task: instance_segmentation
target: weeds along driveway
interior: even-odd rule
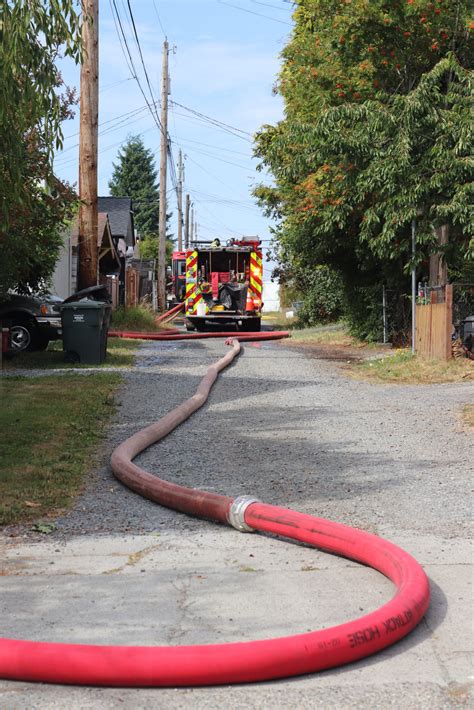
[[[161,444],[141,454],[139,464],[165,479],[231,496],[249,494],[270,502],[365,529],[393,540],[419,559],[432,579],[433,602],[426,620],[409,638],[378,656],[339,670],[278,683],[220,689],[140,690],[62,689],[0,682],[0,706],[15,698],[26,707],[60,707],[67,696],[69,707],[236,707],[264,708],[270,705],[306,707],[456,707],[467,702],[470,662],[469,542],[472,436],[460,425],[459,412],[472,398],[472,385],[393,386],[369,384],[348,379],[333,365],[277,343],[246,344],[239,359],[220,377],[207,404]],[[103,467],[94,473],[74,508],[56,521],[57,528],[44,543],[22,537],[4,538],[7,558],[3,615],[7,633],[27,638],[32,609],[40,609],[32,631],[36,638],[59,640],[62,633],[81,641],[132,643],[194,643],[255,638],[301,631],[347,620],[379,605],[391,595],[390,584],[370,570],[306,548],[253,536],[240,536],[233,531],[161,508],[124,489],[112,476],[107,461],[114,446],[191,395],[207,367],[226,350],[222,341],[145,344],[120,393],[120,405],[107,444]],[[76,624],[67,603],[73,597]],[[44,605],[45,587],[54,601]],[[18,613],[18,598],[25,599]]]

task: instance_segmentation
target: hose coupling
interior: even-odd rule
[[[240,532],[253,532],[255,529],[247,525],[244,518],[246,509],[253,503],[260,503],[260,500],[251,496],[247,496],[239,496],[234,499],[228,513],[228,523]]]

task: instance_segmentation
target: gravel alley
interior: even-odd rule
[[[432,605],[425,620],[410,636],[392,648],[356,664],[311,676],[246,686],[192,689],[112,689],[72,688],[0,681],[0,707],[17,708],[242,708],[293,707],[302,708],[440,708],[469,706],[472,677],[472,550],[470,543],[473,440],[460,421],[461,406],[472,401],[473,384],[419,385],[378,385],[352,380],[334,364],[281,343],[246,344],[239,359],[218,378],[207,404],[157,447],[153,447],[136,459],[142,466],[167,480],[232,496],[247,494],[262,500],[365,529],[398,543],[422,563],[432,582]],[[379,606],[391,597],[392,584],[370,569],[308,548],[257,535],[240,535],[232,530],[166,510],[128,491],[112,477],[108,463],[113,447],[191,396],[208,365],[220,357],[227,347],[220,340],[151,343],[141,346],[135,367],[126,372],[117,409],[102,456],[102,466],[92,473],[74,508],[56,520],[57,529],[44,539],[22,530],[6,529],[0,539],[3,550],[1,615],[4,636],[98,643],[177,644],[253,639],[296,633],[345,621]]]

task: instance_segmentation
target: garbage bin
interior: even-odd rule
[[[474,314],[464,319],[461,324],[462,332],[462,341],[465,346],[472,352],[474,351]]]
[[[66,361],[93,364],[100,364],[105,360],[107,349],[107,339],[111,313],[111,304],[95,301],[87,298],[61,305],[61,314],[63,334],[63,349]]]

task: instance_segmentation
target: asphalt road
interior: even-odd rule
[[[229,495],[251,494],[262,500],[342,522],[387,537],[417,557],[432,580],[432,604],[424,622],[405,640],[372,658],[329,672],[275,682],[231,687],[188,689],[96,689],[0,682],[0,707],[10,708],[358,708],[440,708],[468,706],[472,700],[472,550],[470,542],[473,437],[461,427],[461,406],[472,400],[473,385],[396,386],[368,384],[349,379],[336,365],[278,343],[246,345],[240,358],[219,379],[207,405],[158,446],[139,456],[139,463],[164,479]],[[246,535],[158,507],[123,488],[112,476],[106,461],[115,445],[191,395],[209,363],[221,356],[225,344],[214,341],[146,344],[120,395],[120,405],[103,452],[104,465],[91,473],[87,486],[74,509],[57,521],[57,530],[43,540],[26,531],[7,530],[0,540],[3,551],[0,611],[3,635],[24,638],[100,643],[179,644],[252,639],[296,633],[347,621],[377,607],[392,596],[391,583],[370,569],[308,548],[257,535]]]

